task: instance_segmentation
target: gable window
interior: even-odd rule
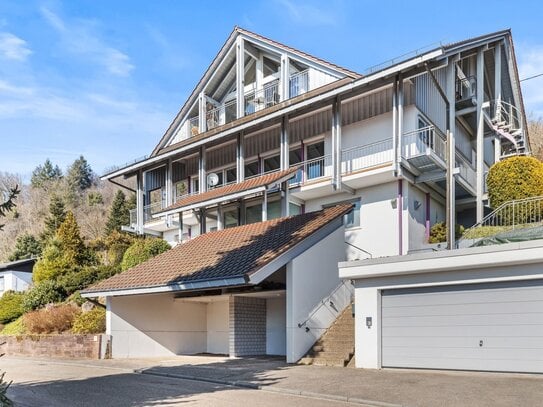
[[[349,213],[344,216],[344,225],[346,229],[360,227],[361,223],[360,222],[361,199],[356,199],[354,200],[350,200],[346,201],[336,202],[332,204],[323,205],[322,207],[323,209],[345,203],[350,203],[354,205],[353,210]]]

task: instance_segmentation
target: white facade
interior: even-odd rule
[[[23,272],[19,271],[8,270],[6,271],[0,271],[0,296],[4,294],[7,291],[16,291],[18,292],[25,291],[29,288],[32,283],[32,273]]]
[[[355,318],[356,366],[362,368],[401,367],[420,367],[485,370],[543,372],[543,364],[540,360],[541,350],[539,345],[529,345],[530,337],[539,336],[543,330],[543,303],[534,296],[536,302],[528,304],[534,320],[525,326],[528,316],[515,310],[525,301],[531,301],[529,294],[523,294],[514,300],[511,287],[523,281],[537,289],[537,282],[543,278],[543,246],[537,241],[487,247],[464,249],[447,252],[419,254],[381,259],[340,263],[340,277],[355,280],[355,292],[356,314]],[[426,306],[425,314],[415,313],[415,300],[409,299],[412,310],[408,317],[402,317],[408,326],[389,320],[383,328],[383,292],[394,293],[400,289],[405,297],[405,289],[419,289],[417,304],[429,297],[424,291],[439,288],[453,295],[465,295],[466,289],[476,290],[480,286],[483,290],[476,291],[473,298],[459,303],[449,317],[443,305]],[[405,334],[398,346],[406,347],[395,360],[395,366],[387,365],[382,352],[391,352],[383,343],[383,329],[387,329],[387,344]],[[487,287],[494,288],[492,300],[484,312],[488,313],[477,325],[473,325],[474,316],[470,310],[485,301]],[[517,362],[507,361],[507,354],[514,354]],[[456,343],[460,348],[456,351],[446,343]],[[431,316],[440,312],[442,316],[435,322]],[[431,339],[435,332],[441,332],[442,337]],[[388,310],[386,315],[399,315],[399,307],[392,314]],[[503,284],[498,292],[492,284]],[[448,355],[452,356],[457,353],[457,359],[446,359]],[[507,343],[501,340],[505,336],[511,336]],[[423,325],[418,332],[411,327]],[[460,359],[471,353],[471,359]],[[473,363],[473,358],[480,359],[480,363]],[[412,361],[405,358],[412,354]],[[422,359],[413,357],[419,353]]]

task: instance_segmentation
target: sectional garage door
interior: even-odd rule
[[[450,286],[429,288],[386,290],[382,292],[382,367],[404,367],[471,370],[526,372],[543,373],[543,280]]]

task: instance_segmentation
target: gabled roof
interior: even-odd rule
[[[239,35],[262,42],[290,53],[344,75],[354,79],[363,76],[355,72],[314,56],[247,30],[235,26],[233,30],[215,57],[194,89],[189,96],[157,145],[152,152],[151,156],[157,155],[160,149],[164,147],[167,141],[174,133],[177,128],[181,123],[181,121],[192,105],[196,97],[201,91],[215,70],[227,55],[230,49],[235,43],[236,39]]]
[[[352,210],[352,204],[343,204],[314,212],[226,229],[201,235],[120,274],[114,276],[82,291],[82,295],[86,297],[109,295],[126,295],[153,292],[166,292],[200,288],[255,284],[251,278],[271,264],[279,268],[289,260],[289,253],[294,259],[296,249],[318,234],[326,232],[322,238],[342,225],[342,216]],[[285,263],[278,263],[278,259],[283,259]]]
[[[256,177],[251,178],[239,183],[234,183],[207,191],[199,194],[191,195],[181,199],[174,204],[155,214],[156,217],[161,217],[169,213],[178,212],[184,210],[196,209],[202,207],[232,199],[242,194],[249,194],[261,192],[267,188],[281,182],[283,182],[293,177],[299,169],[294,167],[286,170],[275,172]]]
[[[7,271],[11,271],[32,272],[32,269],[37,260],[36,258],[29,258],[31,259],[26,259],[14,261],[6,263],[0,264],[0,272]]]

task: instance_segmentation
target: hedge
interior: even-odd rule
[[[13,291],[7,291],[0,298],[0,323],[5,324],[10,322],[16,319],[22,315],[24,311],[23,305],[24,295],[25,294]]]
[[[128,248],[124,254],[121,265],[121,269],[124,271],[148,260],[153,257],[170,249],[169,245],[165,240],[155,238],[138,239]]]
[[[102,307],[96,307],[88,312],[80,314],[75,319],[73,324],[72,331],[75,334],[94,334],[101,333],[105,332],[106,326],[106,310]]]

